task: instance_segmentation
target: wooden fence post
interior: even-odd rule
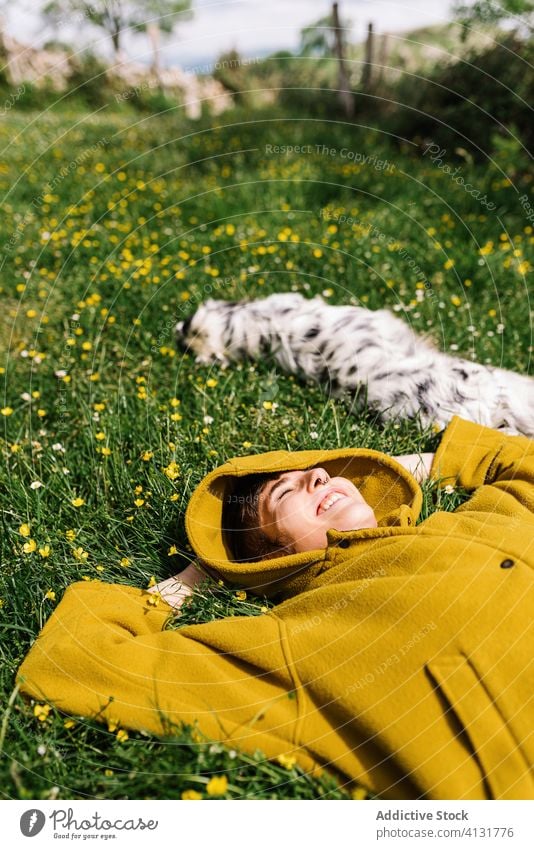
[[[362,71],[362,89],[367,92],[371,89],[373,78],[374,41],[373,24],[369,22],[365,50],[365,56]]]
[[[345,114],[348,119],[352,118],[354,114],[354,100],[352,92],[350,88],[350,83],[343,52],[343,35],[339,20],[338,3],[334,2],[332,9],[332,17],[335,40],[335,50],[338,63],[338,77],[339,97],[344,109]]]

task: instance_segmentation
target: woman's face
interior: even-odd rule
[[[343,477],[330,478],[323,468],[314,468],[309,470],[285,472],[266,484],[261,491],[259,502],[259,520],[261,528],[269,538],[291,548],[295,553],[327,547],[327,530],[332,529],[344,531],[376,527],[377,523],[374,512],[351,481]]]

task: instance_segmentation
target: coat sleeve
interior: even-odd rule
[[[237,617],[175,630],[163,630],[172,610],[163,600],[154,607],[154,596],[140,589],[97,582],[79,582],[71,585],[29,652],[17,675],[23,693],[39,700],[45,700],[66,713],[94,718],[113,727],[125,727],[161,734],[172,733],[173,726],[196,723],[203,733],[213,739],[235,743],[249,750],[260,749],[269,757],[294,750],[298,704],[281,634],[283,623],[270,614],[256,617]],[[298,759],[305,766],[310,766],[304,755]]]
[[[454,417],[445,432],[434,458],[430,476],[438,480],[440,486],[453,485],[470,490],[482,488],[478,501],[494,511],[513,515],[519,511],[525,515],[534,513],[534,441],[524,436],[508,436],[498,431]]]

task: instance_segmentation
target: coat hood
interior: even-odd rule
[[[279,594],[292,595],[306,588],[310,581],[324,570],[330,548],[342,539],[353,541],[381,536],[395,526],[416,524],[422,504],[422,492],[414,477],[392,458],[380,452],[369,449],[336,449],[332,450],[287,451],[283,450],[233,458],[207,475],[193,493],[188,506],[185,519],[188,538],[197,557],[209,571],[230,582],[265,595]],[[373,509],[378,523],[377,528],[343,532],[333,530],[328,532],[328,548],[287,555],[258,562],[235,562],[226,542],[222,526],[223,507],[225,500],[233,491],[237,479],[253,474],[264,474],[307,469],[318,466],[324,468],[331,477],[341,476],[350,479]]]

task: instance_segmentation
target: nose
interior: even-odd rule
[[[328,474],[325,469],[318,467],[319,468],[314,468],[308,471],[308,475],[307,486],[310,491],[314,490],[320,486],[326,484],[330,480],[330,476]]]
[[[183,321],[179,321],[175,326],[175,335],[177,347],[185,353],[189,352],[189,344],[188,335],[192,319],[192,316]]]

